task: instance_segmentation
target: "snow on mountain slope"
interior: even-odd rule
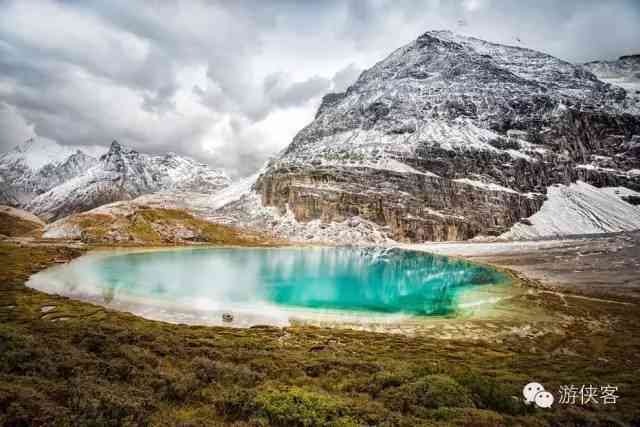
[[[640,229],[640,206],[635,206],[623,200],[624,196],[640,196],[640,193],[624,188],[597,188],[583,182],[579,181],[568,186],[562,185],[555,185],[550,187],[547,193],[548,199],[537,213],[528,218],[531,224],[517,223],[507,232],[501,235],[499,239],[515,240],[556,237],[585,234],[593,234],[626,231]]]
[[[221,170],[214,169],[205,164],[197,162],[189,158],[180,156],[174,153],[168,153],[164,155],[150,157],[150,166],[159,182],[159,186],[164,190],[176,190],[209,193],[215,192],[229,185],[231,181],[229,177]]]
[[[415,41],[397,50],[361,75],[355,84],[342,94],[333,94],[320,108],[314,122],[298,134],[287,151],[298,159],[316,155],[324,151],[333,152],[340,148],[376,147],[379,151],[398,150],[411,154],[416,145],[436,145],[448,150],[475,149],[497,152],[509,151],[489,144],[510,129],[521,130],[526,140],[526,126],[532,119],[543,120],[545,115],[560,114],[570,107],[582,104],[597,105],[610,111],[623,111],[625,107],[616,100],[624,94],[610,87],[582,68],[543,53],[517,47],[501,45],[444,31],[429,31]],[[528,151],[533,144],[516,151]]]
[[[168,190],[191,191],[206,193],[214,192],[227,186],[231,180],[222,172],[212,169],[206,165],[172,153],[161,156],[151,156],[126,148],[114,141],[107,153],[102,156],[96,164],[84,173],[57,186],[31,200],[27,205],[27,209],[48,220],[54,220],[73,213],[85,211],[104,204],[120,200],[130,200],[144,194]]]
[[[30,139],[19,145],[9,152],[0,155],[0,178],[2,178],[2,191],[0,191],[0,202],[16,205],[23,205],[36,196],[71,178],[83,173],[96,163],[97,159],[79,150],[74,150],[45,139]]]
[[[0,156],[0,165],[3,169],[9,165],[19,163],[34,171],[38,170],[47,164],[55,163],[63,161],[76,151],[68,147],[59,145],[52,141],[39,138],[32,138],[17,146],[11,151]]]
[[[259,174],[255,174],[248,177],[241,179],[230,185],[226,188],[221,190],[212,196],[208,201],[208,205],[211,209],[216,210],[238,200],[245,195],[249,193]]]

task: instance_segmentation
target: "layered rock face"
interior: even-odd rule
[[[71,179],[64,182],[37,196],[26,204],[26,209],[48,220],[55,220],[73,213],[85,211],[115,201],[132,199],[141,195],[164,190],[175,190],[205,192],[214,192],[227,186],[231,182],[225,174],[208,166],[172,153],[160,156],[150,156],[127,148],[114,141],[111,145],[109,151],[98,159],[94,165]]]
[[[278,168],[277,174],[269,174],[260,178],[257,187],[261,193],[263,205],[272,206],[288,206],[298,221],[307,222],[318,218],[325,222],[341,222],[355,215],[383,226],[395,240],[423,241],[428,240],[461,240],[470,238],[482,232],[486,234],[498,234],[520,219],[531,215],[542,205],[543,197],[533,194],[522,194],[497,186],[493,189],[478,187],[476,182],[455,181],[427,175],[380,169],[335,166],[310,168]]]
[[[529,49],[499,45],[446,32],[427,32],[363,73],[345,93],[326,95],[312,123],[301,130],[281,157],[271,162],[254,185],[264,205],[293,213],[298,221],[339,221],[356,216],[379,224],[394,240],[461,240],[481,234],[498,234],[540,209],[549,185],[580,180],[598,186],[621,186],[640,191],[640,105],[624,88],[601,81],[587,69]]]

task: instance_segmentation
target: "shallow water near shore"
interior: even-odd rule
[[[499,298],[491,290],[502,289],[511,282],[507,275],[489,267],[447,257],[400,249],[328,247],[324,248],[209,248],[132,252],[113,252],[89,254],[66,265],[56,266],[32,276],[27,285],[42,291],[93,302],[153,319],[192,324],[222,324],[222,313],[229,312],[233,314],[232,326],[250,326],[258,324],[287,325],[294,319],[330,319],[337,322],[393,322],[401,319],[455,316],[475,307],[494,304]]]

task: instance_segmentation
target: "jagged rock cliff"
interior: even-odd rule
[[[498,234],[540,209],[549,185],[580,180],[598,186],[614,186],[640,190],[640,103],[623,87],[603,82],[586,69],[533,50],[495,44],[442,31],[427,32],[366,71],[343,93],[326,95],[312,123],[300,131],[283,155],[270,163],[254,185],[263,205],[294,214],[296,221],[340,222],[355,217],[377,224],[396,240],[461,240],[481,234]]]
[[[230,180],[224,173],[190,159],[171,153],[159,156],[152,156],[128,149],[114,140],[107,153],[101,156],[94,166],[72,179],[67,181],[36,197],[27,204],[26,209],[48,220],[54,220],[73,213],[85,211],[115,201],[132,199],[141,195],[166,190],[194,191],[207,193],[216,191],[227,186]]]

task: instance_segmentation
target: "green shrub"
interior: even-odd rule
[[[223,390],[221,397],[214,403],[219,414],[229,421],[246,420],[256,414],[257,410],[257,405],[255,401],[256,396],[255,391],[248,389],[244,389],[236,387]]]
[[[135,391],[130,388],[125,391],[111,383],[96,383],[95,378],[87,377],[78,377],[69,382],[68,389],[69,393],[67,407],[71,409],[72,426],[111,426],[134,425],[144,425],[151,413],[155,409],[152,399],[142,390]]]
[[[524,414],[528,408],[518,399],[513,397],[516,393],[494,379],[490,377],[473,374],[466,374],[458,379],[459,383],[470,390],[473,401],[478,408],[493,410],[504,414],[517,415]]]
[[[383,392],[382,397],[387,407],[391,409],[406,413],[416,412],[416,408],[426,408],[431,409],[443,407],[473,407],[474,405],[467,389],[459,384],[451,377],[444,375],[429,375],[414,382],[403,385]]]
[[[348,417],[348,404],[333,396],[296,387],[283,390],[267,390],[257,395],[256,402],[261,412],[271,425],[280,426],[302,427],[323,426],[333,425],[338,426],[358,425],[354,420]]]
[[[122,358],[114,358],[114,359],[106,361],[102,363],[102,377],[110,381],[129,381],[135,372],[135,367],[131,365],[128,361]]]
[[[198,379],[204,383],[208,383],[215,382],[246,387],[253,387],[262,380],[262,375],[252,370],[246,366],[214,361],[205,357],[196,357],[192,362],[194,370]]]
[[[507,422],[501,415],[491,411],[469,408],[449,408],[444,407],[434,410],[430,414],[430,418],[441,423],[446,423],[446,425],[450,425],[476,427],[495,427],[512,425],[513,423]]]
[[[194,373],[177,373],[175,374],[166,374],[160,378],[160,384],[161,394],[165,400],[173,401],[178,403],[185,402],[188,400],[193,400],[197,397],[196,393],[202,386],[202,384]]]
[[[380,371],[371,376],[361,376],[355,381],[348,384],[344,389],[347,391],[354,391],[360,393],[366,393],[370,395],[374,398],[378,397],[383,391],[392,388],[401,386],[411,380],[411,373],[403,371],[402,372],[394,371]]]
[[[8,384],[0,382],[0,426],[18,426],[51,425],[55,422],[63,425],[63,421],[69,423],[67,409],[54,404],[48,400],[46,395],[35,390],[30,387],[26,387],[15,383]]]

